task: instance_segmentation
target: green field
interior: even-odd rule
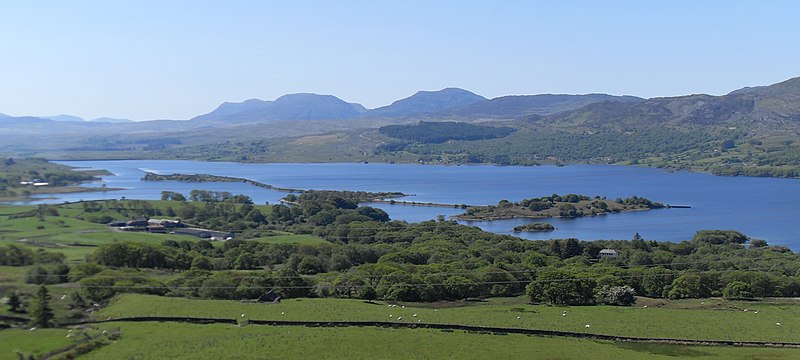
[[[420,329],[407,330],[377,328],[319,328],[276,326],[247,326],[242,328],[231,325],[205,325],[150,323],[118,323],[123,335],[119,341],[86,355],[80,359],[139,358],[146,359],[165,358],[182,359],[215,358],[259,359],[278,358],[316,359],[329,358],[364,359],[417,359],[458,358],[465,359],[542,358],[557,359],[561,358],[624,359],[688,357],[703,359],[707,358],[750,359],[756,358],[789,359],[800,356],[800,350],[711,347],[695,347],[660,345],[621,344],[609,342],[513,335],[504,336]]]
[[[74,342],[75,338],[67,338],[68,330],[52,328],[50,329],[36,329],[34,332],[27,329],[8,329],[0,331],[0,359],[17,359],[16,351],[36,355],[40,355],[56,349],[64,347]]]
[[[78,217],[105,215],[113,215],[118,218],[119,214],[107,211],[87,215],[83,210],[81,204],[70,204],[58,206],[58,216],[34,216],[12,219],[9,215],[35,210],[36,206],[20,206],[0,205],[0,244],[13,243],[31,248],[64,253],[68,262],[75,263],[82,262],[102,244],[125,241],[155,243],[161,243],[167,240],[182,241],[198,241],[202,239],[192,236],[184,235],[121,231],[101,224],[79,219]],[[324,239],[309,235],[297,235],[286,232],[276,232],[275,236],[260,237],[251,240],[272,243],[315,244],[326,243]],[[172,203],[168,201],[146,201],[150,206],[163,210]],[[257,206],[263,213],[270,213],[270,206]],[[222,242],[215,242],[214,246],[222,246]]]
[[[325,328],[253,325],[242,327],[221,324],[201,325],[181,323],[120,323],[98,325],[99,329],[121,329],[122,335],[119,340],[77,358],[80,359],[220,359],[224,358],[251,359],[287,358],[294,359],[377,359],[426,359],[449,358],[472,359],[538,358],[555,359],[667,359],[677,357],[699,359],[793,359],[800,355],[800,350],[792,349],[713,347],[625,343],[518,335],[496,335],[423,329],[364,328],[359,327],[337,328]],[[40,329],[33,332],[24,330],[0,330],[0,359],[16,359],[15,350],[38,354],[64,347],[74,341],[66,337],[67,329]]]
[[[402,306],[392,307],[382,303],[369,304],[361,300],[333,299],[290,299],[271,305],[215,300],[197,300],[129,294],[117,297],[95,316],[99,319],[144,316],[176,316],[238,319],[244,313],[248,319],[259,320],[328,321],[382,321],[410,323],[414,322],[554,330],[577,332],[589,332],[585,326],[590,325],[591,333],[637,337],[699,339],[712,340],[767,341],[800,342],[800,307],[796,304],[732,303],[710,300],[708,309],[681,309],[682,304],[692,308],[696,301],[676,301],[673,307],[617,307],[611,306],[559,307],[525,304],[523,298],[500,298],[470,306],[433,308],[424,303],[408,303]],[[728,307],[732,305],[741,309]]]

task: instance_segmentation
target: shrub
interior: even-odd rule
[[[633,288],[627,285],[623,286],[611,286],[605,285],[598,293],[597,298],[600,303],[609,305],[628,306],[632,305],[636,302],[635,296],[635,292]]]
[[[723,298],[730,300],[741,300],[750,299],[753,297],[750,291],[750,285],[742,281],[732,281],[727,285],[723,291]]]

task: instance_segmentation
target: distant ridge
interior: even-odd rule
[[[127,123],[134,122],[134,120],[105,117],[102,117],[94,119],[88,121],[90,122],[105,123]]]
[[[372,118],[389,117],[406,117],[418,115],[439,113],[446,110],[464,106],[487,100],[483,97],[466,90],[458,88],[446,88],[438,91],[420,91],[409,97],[398,100],[387,106],[377,108],[366,112],[363,116]]]
[[[570,95],[564,94],[541,94],[539,95],[519,95],[503,96],[453,109],[445,114],[469,117],[518,117],[532,115],[550,115],[565,111],[577,109],[590,104],[604,101],[619,102],[637,102],[645,99],[632,96],[616,96],[605,94]]]
[[[84,119],[76,116],[64,114],[59,114],[61,115],[47,116],[36,116],[39,118],[43,119],[47,119],[55,121],[70,122],[82,122],[87,121]]]
[[[794,78],[783,82],[767,86],[743,88],[722,96],[699,94],[674,97],[656,98],[635,102],[602,102],[590,104],[582,108],[554,115],[547,118],[548,126],[569,127],[600,127],[620,129],[660,126],[670,126],[674,127],[720,125],[735,127],[740,125],[754,126],[767,132],[800,125],[800,78]],[[530,118],[535,121],[541,120]]]
[[[214,121],[228,123],[239,123],[264,122],[282,120],[333,120],[353,118],[359,115],[365,111],[364,107],[359,104],[351,104],[331,95],[321,95],[308,93],[287,94],[273,101],[266,101],[258,99],[252,99],[237,103],[224,103],[212,112],[195,117],[191,121],[203,122]]]

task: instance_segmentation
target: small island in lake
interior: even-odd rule
[[[512,230],[515,232],[547,232],[554,231],[555,227],[551,224],[547,223],[530,223],[523,225],[517,226]]]
[[[460,220],[477,220],[486,221],[515,218],[549,218],[553,217],[574,218],[588,216],[604,215],[610,213],[656,209],[669,207],[666,205],[636,196],[623,199],[619,198],[612,200],[597,196],[593,198],[583,195],[570,194],[562,195],[553,194],[553,195],[537,198],[525,199],[517,203],[501,200],[497,205],[483,206],[473,206],[468,208],[465,213],[454,217]]]

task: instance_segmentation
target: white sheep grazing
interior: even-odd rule
[[[517,316],[517,319],[521,319],[521,316]]]
[[[586,328],[590,328],[590,325],[588,324],[585,325]]]
[[[285,315],[285,312],[281,312],[281,315]]]
[[[777,326],[781,326],[781,323],[777,322],[776,325]]]
[[[760,312],[757,310],[753,312],[756,314],[757,314]]]
[[[243,313],[242,312],[241,317],[245,317],[245,314]]]
[[[411,316],[416,317],[418,316],[418,315],[416,313]]]
[[[402,318],[400,315],[397,319],[398,321],[401,320],[402,320]]]

